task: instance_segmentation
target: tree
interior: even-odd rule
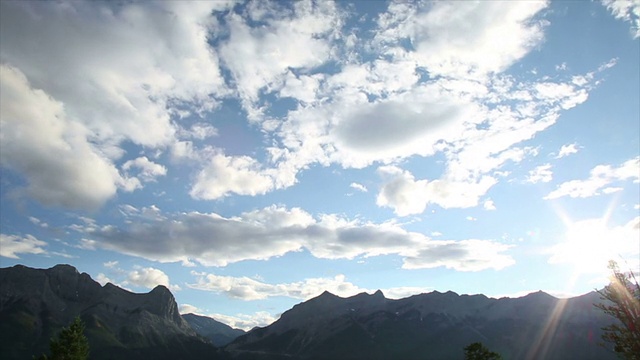
[[[635,360],[640,360],[640,287],[632,271],[626,274],[619,271],[616,261],[609,261],[609,267],[612,271],[611,282],[603,290],[597,291],[605,302],[594,305],[603,311],[603,312],[616,318],[620,322],[603,328],[605,332],[602,336],[603,340],[614,344],[614,351],[626,359]]]
[[[469,345],[464,348],[465,360],[501,360],[502,356],[497,353],[491,351],[487,348],[480,342],[476,342]]]
[[[63,328],[56,338],[52,338],[50,341],[50,346],[51,356],[50,358],[43,354],[37,360],[85,360],[88,358],[89,350],[89,346],[88,341],[84,334],[84,324],[80,318],[77,316],[68,328]]]

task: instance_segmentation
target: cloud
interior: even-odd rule
[[[403,267],[409,269],[433,268],[442,266],[460,271],[476,271],[480,269],[494,268],[492,269],[499,270],[514,264],[515,262],[509,255],[500,254],[509,249],[510,245],[503,244],[498,242],[481,240],[472,240],[452,241],[444,241],[438,242],[436,247],[431,248],[428,246],[424,249],[419,251],[416,256],[406,257]]]
[[[353,182],[349,185],[352,188],[362,192],[368,192],[368,189],[363,185],[359,183]]]
[[[121,177],[112,162],[125,154],[124,142],[147,148],[162,148],[174,142],[180,126],[170,120],[178,106],[187,104],[194,109],[213,109],[217,103],[214,97],[226,94],[227,90],[218,65],[218,57],[208,44],[209,31],[215,24],[212,12],[234,4],[221,2],[199,2],[186,6],[178,2],[116,4],[105,2],[1,2],[0,7],[2,75],[2,152],[1,165],[25,177],[27,183],[26,194],[46,205],[88,209],[95,209],[115,195],[118,189],[131,191],[141,187],[139,180]]]
[[[555,199],[566,196],[574,198],[584,198],[599,195],[601,189],[614,182],[632,179],[634,183],[640,182],[640,156],[625,162],[616,168],[609,165],[599,165],[593,168],[590,172],[590,177],[585,180],[572,180],[561,184],[553,191],[544,197],[544,199]]]
[[[522,82],[502,73],[543,40],[544,22],[536,19],[546,2],[501,4],[456,2],[421,5],[392,3],[376,21],[374,37],[344,28],[349,15],[337,3],[301,1],[292,3],[256,2],[234,7],[235,2],[200,2],[186,6],[179,2],[114,4],[95,2],[74,2],[66,5],[56,2],[2,3],[2,60],[22,73],[27,84],[45,95],[51,103],[45,114],[58,114],[59,143],[75,139],[68,156],[39,159],[60,173],[53,176],[46,166],[19,167],[37,148],[10,144],[21,157],[6,158],[2,165],[24,175],[32,185],[27,193],[43,203],[68,207],[96,208],[121,191],[133,191],[169,172],[160,162],[166,149],[169,158],[192,173],[189,193],[194,199],[215,200],[234,195],[255,196],[294,185],[299,172],[315,164],[357,168],[392,165],[415,155],[427,157],[441,152],[447,160],[443,177],[426,180],[437,194],[433,202],[449,208],[475,206],[483,194],[498,180],[492,174],[509,161],[518,161],[532,153],[513,147],[552,125],[562,111],[585,101],[594,79],[593,73],[559,81]],[[261,131],[265,142],[244,153],[227,154],[217,141],[221,131],[201,119],[226,101],[239,101],[249,121]],[[133,149],[149,151],[154,157],[139,156],[119,171],[113,164]],[[294,102],[290,109],[281,110],[276,104],[285,98]],[[69,177],[96,191],[70,187]],[[357,55],[365,52],[377,55],[366,61]],[[136,169],[142,173],[134,178],[125,173]],[[472,195],[466,200],[456,195],[460,192]],[[422,207],[414,204],[403,213]]]
[[[430,202],[445,208],[466,208],[478,205],[479,199],[497,182],[493,177],[485,176],[477,180],[470,180],[460,181],[449,179],[440,179],[431,181],[425,180],[415,180],[413,174],[394,166],[379,167],[378,172],[388,179],[381,188],[376,201],[378,206],[391,207],[397,215],[402,216],[422,213]]]
[[[235,82],[238,95],[243,101],[243,105],[247,111],[250,119],[257,120],[261,110],[253,105],[259,101],[259,94],[262,89],[267,93],[282,87],[283,83],[292,70],[305,70],[312,69],[326,62],[331,56],[330,35],[340,28],[340,19],[334,2],[323,2],[299,1],[293,4],[292,9],[284,9],[277,3],[255,2],[249,5],[247,11],[248,19],[233,12],[224,18],[228,25],[229,38],[220,45],[219,53],[224,65],[230,72]],[[249,22],[260,21],[263,25],[259,27],[250,27]],[[289,92],[294,89],[290,85]]]
[[[633,0],[601,0],[601,2],[611,13],[616,19],[631,23],[631,32],[634,38],[640,38],[640,3]]]
[[[576,142],[571,144],[563,145],[560,149],[558,153],[554,158],[559,159],[578,152],[579,151],[579,147]]]
[[[147,288],[152,289],[159,285],[163,285],[173,291],[181,290],[179,286],[170,284],[169,277],[162,271],[158,269],[150,267],[145,268],[140,268],[132,271],[127,274],[126,284],[130,284],[133,285]]]
[[[483,204],[483,208],[486,210],[496,210],[496,207],[493,201],[494,200],[488,199]]]
[[[0,256],[15,259],[19,259],[18,254],[46,254],[47,252],[42,248],[48,244],[31,235],[26,235],[24,238],[16,235],[0,234]]]
[[[0,118],[2,149],[0,153],[0,165],[24,175],[27,182],[25,193],[46,205],[94,209],[113,196],[119,187],[127,187],[127,182],[115,167],[87,138],[90,134],[86,127],[80,123],[69,120],[63,103],[58,102],[41,90],[32,88],[23,73],[15,68],[1,64],[0,73],[2,78],[0,98],[3,105],[0,111]]]
[[[240,329],[248,331],[256,327],[264,327],[271,324],[277,320],[278,318],[265,311],[260,311],[253,314],[236,314],[235,316],[215,313],[205,315],[213,318],[234,328]]]
[[[263,260],[306,248],[314,257],[329,259],[351,259],[357,256],[374,256],[395,254],[405,258],[404,267],[410,266],[407,259],[412,258],[410,268],[433,267],[436,262],[453,269],[478,271],[488,268],[502,268],[510,257],[501,253],[508,250],[509,246],[499,246],[491,240],[456,241],[452,240],[432,240],[422,234],[408,231],[393,223],[379,224],[346,219],[336,215],[325,214],[316,219],[299,208],[288,209],[281,207],[273,206],[243,213],[238,216],[226,218],[214,213],[209,214],[194,212],[165,215],[166,220],[142,219],[120,228],[112,225],[106,225],[89,229],[84,235],[90,245],[156,261],[189,263],[193,260],[208,266],[222,266],[244,260]],[[486,249],[475,254],[475,247],[483,242],[487,245]],[[458,248],[459,252],[442,252],[442,248],[448,249],[454,246]],[[483,256],[492,252],[496,263],[489,261]],[[449,256],[438,259],[428,254],[432,252]]]
[[[390,46],[395,45],[400,47],[400,39],[408,39],[416,50],[414,56],[421,66],[425,66],[430,73],[439,75],[460,77],[479,76],[493,72],[501,72],[525,55],[543,39],[544,22],[535,20],[535,15],[547,6],[546,2],[525,3],[517,2],[502,6],[496,3],[486,2],[445,2],[425,5],[390,4],[387,13],[380,16],[378,23],[380,27],[377,40]],[[500,43],[496,42],[496,37],[500,37]]]
[[[118,266],[119,262],[117,261],[110,261],[103,263],[103,266],[109,268],[116,268]]]
[[[184,303],[186,304],[180,304],[179,306],[179,310],[180,314],[190,314],[188,313],[197,314],[201,314],[202,312],[202,310],[197,307],[190,304],[188,304]]]
[[[527,182],[535,184],[535,183],[544,182],[544,183],[549,182],[553,179],[552,164],[544,164],[537,167],[530,171],[528,176],[526,180]]]
[[[151,161],[146,157],[139,157],[135,159],[125,162],[122,167],[123,170],[128,171],[134,168],[140,169],[138,176],[145,182],[151,182],[155,181],[157,177],[166,175],[167,171],[166,167],[162,165],[155,163]]]
[[[342,297],[352,296],[364,292],[372,293],[377,290],[362,288],[346,280],[346,276],[339,274],[334,277],[316,278],[307,278],[302,281],[290,283],[270,284],[245,277],[220,276],[212,274],[192,272],[196,277],[196,283],[188,285],[192,288],[224,294],[230,297],[245,300],[259,300],[271,297],[283,296],[298,299],[307,300],[327,291]],[[381,290],[388,298],[398,298],[425,292],[431,289],[424,287],[398,287]]]
[[[273,189],[275,185],[275,181],[273,176],[263,171],[259,162],[247,156],[236,156],[214,155],[205,166],[198,174],[191,190],[190,194],[193,198],[200,199],[217,199],[226,196],[230,193],[234,193],[240,195],[251,195],[264,194]]]

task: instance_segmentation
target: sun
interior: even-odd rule
[[[552,248],[552,256],[549,260],[550,263],[563,263],[571,265],[576,276],[587,274],[596,277],[607,277],[609,272],[608,264],[611,259],[620,262],[632,261],[638,258],[640,235],[638,225],[640,218],[636,218],[621,226],[608,227],[607,218],[600,218],[571,222],[565,222],[567,229],[561,242]],[[628,264],[635,267],[635,264]]]

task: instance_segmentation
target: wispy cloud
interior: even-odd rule
[[[0,234],[0,256],[15,259],[19,259],[19,254],[44,254],[48,252],[43,247],[47,246],[46,242],[42,241],[31,235],[21,236],[5,234]]]
[[[558,152],[558,154],[554,158],[559,159],[578,152],[579,151],[579,147],[577,143],[573,143],[571,144],[563,145]]]
[[[631,32],[634,38],[640,37],[640,3],[636,0],[601,0],[602,4],[607,7],[607,8],[616,19],[622,20],[631,24]]]
[[[537,167],[530,171],[526,180],[526,181],[530,183],[549,182],[553,179],[552,164],[544,164]]]
[[[611,183],[618,181],[622,181],[631,179],[637,184],[640,180],[640,157],[628,160],[616,168],[609,165],[598,165],[591,170],[589,178],[584,180],[572,180],[561,184],[553,191],[543,198],[547,199],[554,199],[566,196],[574,198],[584,198],[599,195],[601,190]]]
[[[359,191],[364,192],[368,192],[368,189],[363,185],[359,183],[353,182],[350,185],[350,187]]]

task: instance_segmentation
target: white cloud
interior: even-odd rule
[[[602,193],[606,194],[610,194],[621,191],[624,189],[621,187],[607,187],[602,189]]]
[[[496,270],[499,270],[514,264],[516,262],[510,256],[502,254],[512,246],[493,241],[479,240],[470,239],[472,240],[452,241],[441,241],[437,243],[436,247],[432,248],[428,246],[424,249],[419,251],[415,257],[410,257],[406,258],[403,267],[409,269],[433,268],[442,266],[460,271],[476,271],[480,269],[492,268]]]
[[[230,263],[251,259],[266,259],[306,248],[314,257],[332,259],[351,259],[357,256],[373,256],[395,254],[404,258],[404,268],[434,267],[436,263],[458,270],[477,271],[489,268],[503,268],[510,257],[501,253],[508,250],[509,246],[500,246],[492,240],[432,240],[422,234],[407,231],[394,223],[379,224],[345,219],[336,215],[324,215],[316,219],[299,208],[288,209],[272,206],[264,209],[243,213],[238,216],[226,218],[214,213],[206,214],[196,212],[182,213],[169,216],[165,215],[166,220],[143,219],[120,228],[109,225],[91,229],[85,235],[92,246],[114,250],[127,254],[162,262],[178,262],[189,263],[193,260],[207,266],[225,266]],[[487,247],[482,251],[476,252],[476,247],[484,243]],[[484,255],[491,253],[496,262],[489,261]],[[434,251],[439,256],[431,256]]]
[[[486,210],[496,210],[496,207],[494,202],[490,198],[483,203],[483,208]]]
[[[234,4],[219,2],[200,2],[185,6],[179,2],[118,4],[80,1],[74,2],[1,2],[0,19],[0,56],[2,60],[2,166],[17,172],[27,179],[27,195],[47,205],[94,209],[115,195],[118,188],[129,191],[142,187],[138,180],[121,177],[112,162],[127,151],[120,146],[124,141],[150,148],[164,147],[174,142],[178,125],[170,121],[176,106],[188,104],[199,109],[210,109],[216,106],[215,97],[227,93],[218,65],[217,55],[210,47],[207,40],[209,29],[215,25],[210,13],[217,8],[224,8]]]
[[[631,32],[634,38],[640,38],[640,3],[636,0],[601,0],[602,4],[609,10],[616,19],[622,20],[631,23]]]
[[[544,182],[544,183],[549,182],[553,179],[552,164],[544,164],[537,167],[530,171],[528,176],[526,180],[527,182],[535,184],[535,183]]]
[[[173,291],[181,290],[179,286],[170,284],[169,277],[162,271],[158,269],[150,267],[133,270],[128,273],[126,282],[133,285],[147,288],[152,289],[159,285],[163,285]]]
[[[497,181],[493,178],[485,175],[479,179],[462,181],[447,179],[442,179],[430,181],[426,180],[415,180],[413,174],[394,166],[379,167],[378,172],[388,179],[382,187],[377,198],[377,205],[391,207],[397,215],[401,216],[422,213],[430,202],[445,208],[466,208],[478,205],[479,200]]]
[[[368,189],[363,185],[359,183],[353,182],[350,185],[350,187],[359,191],[364,192],[368,192]]]
[[[190,314],[188,313],[195,314],[202,314],[202,310],[197,307],[190,304],[185,304],[187,303],[183,304],[180,304],[179,306],[179,310],[180,314]]]
[[[578,152],[579,151],[579,147],[577,143],[571,143],[573,144],[562,145],[558,153],[554,158],[559,159]]]
[[[448,76],[464,77],[502,71],[521,58],[531,49],[542,41],[544,22],[534,20],[535,15],[547,6],[547,2],[515,2],[507,4],[501,4],[489,2],[441,2],[420,7],[407,4],[390,4],[387,13],[379,18],[380,32],[377,36],[378,41],[392,45],[398,43],[400,39],[408,38],[416,50],[415,57],[421,66],[425,66],[430,73]]]
[[[109,268],[116,268],[118,266],[119,262],[117,261],[110,261],[103,263],[103,266]]]
[[[109,283],[115,284],[113,280],[108,277],[103,273],[99,273],[95,278],[95,280],[103,286]]]
[[[628,160],[618,167],[613,167],[609,165],[599,165],[593,168],[590,172],[590,177],[585,180],[572,180],[561,184],[553,191],[543,198],[547,199],[554,199],[566,196],[574,198],[584,198],[599,195],[601,189],[614,182],[619,181],[623,181],[631,179],[637,184],[640,180],[640,157]]]
[[[47,243],[38,239],[31,235],[27,235],[24,237],[14,235],[0,234],[0,256],[16,259],[20,258],[17,254],[46,254],[47,252],[42,248],[48,244]]]
[[[290,283],[270,284],[245,277],[220,276],[212,274],[192,272],[196,277],[196,283],[188,285],[195,289],[210,291],[245,300],[260,300],[268,297],[283,296],[305,300],[318,296],[324,291],[328,291],[337,296],[346,297],[352,296],[363,292],[372,293],[377,290],[362,288],[346,280],[346,276],[339,274],[334,277],[316,278],[307,278],[302,281]],[[381,290],[388,298],[399,298],[426,292],[431,288],[419,287],[398,287]]]
[[[214,313],[205,315],[213,318],[234,328],[240,329],[248,331],[256,327],[264,327],[271,324],[277,320],[278,318],[265,311],[260,311],[253,314],[243,314],[229,315]]]
[[[18,69],[2,64],[0,68],[1,83],[0,98],[3,105],[0,111],[0,140],[2,144],[0,155],[0,165],[23,175],[27,181],[26,194],[47,205],[64,206],[74,208],[95,208],[116,194],[118,186],[126,188],[126,181],[118,172],[114,165],[106,158],[86,139],[91,135],[83,124],[69,120],[63,103],[58,102],[41,90],[32,88],[23,73]]]
[[[157,177],[166,175],[167,171],[166,167],[162,165],[155,163],[151,161],[146,157],[139,157],[135,159],[125,162],[122,167],[123,170],[128,171],[134,168],[140,169],[138,176],[145,182],[151,182],[155,181]]]
[[[344,275],[337,275],[332,278],[310,278],[300,282],[277,284],[269,284],[246,277],[241,277],[221,276],[213,274],[197,273],[191,273],[197,277],[197,283],[188,285],[196,289],[212,291],[226,294],[231,297],[238,298],[244,300],[258,300],[276,296],[284,296],[306,300],[319,295],[325,290],[340,296],[351,296],[359,293],[365,290],[346,280]]]
[[[279,3],[253,2],[248,9],[248,14],[252,21],[261,21],[264,25],[256,29],[248,25],[248,20],[235,13],[230,14],[225,18],[229,28],[229,39],[220,46],[220,55],[225,65],[230,71],[235,81],[238,95],[243,101],[243,105],[248,112],[251,120],[259,120],[260,109],[254,105],[259,99],[259,92],[264,89],[267,93],[282,87],[284,81],[291,69],[309,69],[319,66],[331,57],[331,47],[328,38],[339,26],[340,19],[335,4],[331,2],[319,2],[301,1],[293,4],[292,11],[281,9]]]
[[[263,171],[259,162],[247,156],[236,156],[214,155],[205,166],[198,174],[192,188],[190,193],[192,197],[199,199],[217,199],[226,196],[230,193],[242,195],[252,195],[263,194],[273,189],[275,185],[273,176]]]

